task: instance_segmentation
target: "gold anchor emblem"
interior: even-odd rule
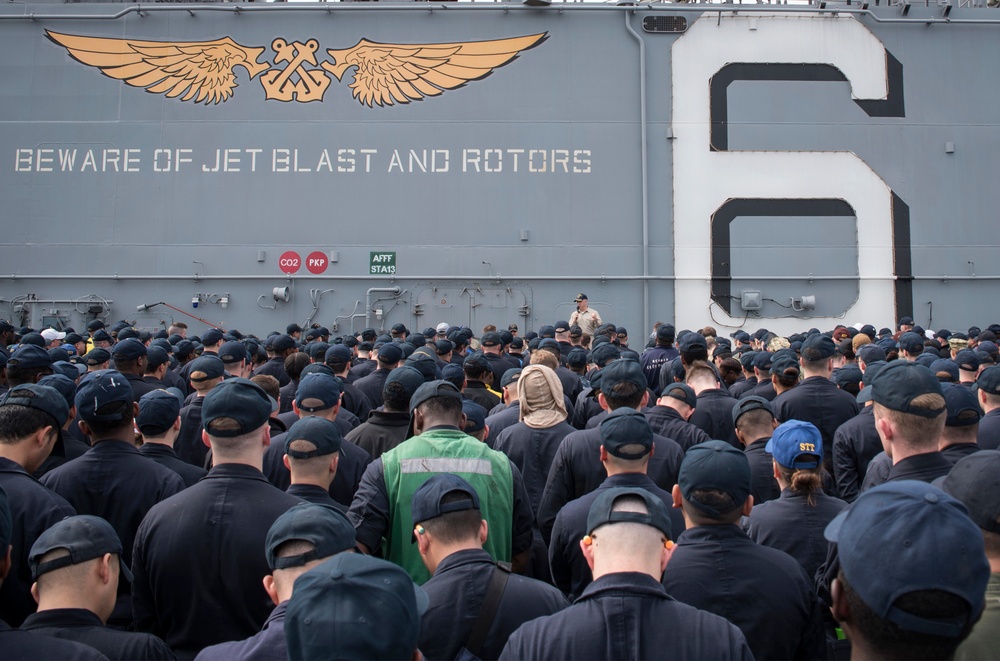
[[[330,77],[320,69],[307,69],[304,65],[309,64],[314,66],[318,65],[315,55],[319,47],[318,41],[312,38],[305,43],[297,42],[288,43],[284,39],[278,38],[273,41],[271,46],[276,54],[274,60],[276,64],[288,62],[284,69],[272,69],[261,76],[261,82],[266,94],[266,99],[288,102],[295,100],[301,102],[321,101],[331,81]]]

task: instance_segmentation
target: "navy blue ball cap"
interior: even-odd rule
[[[379,360],[386,363],[393,364],[400,362],[403,358],[404,353],[401,347],[397,344],[390,341],[382,345],[379,349],[377,355]]]
[[[847,386],[856,385],[862,382],[863,378],[863,374],[858,366],[854,364],[848,364],[834,371],[831,378],[841,389],[846,389]]]
[[[791,469],[814,469],[819,467],[823,460],[823,445],[820,431],[811,423],[798,420],[788,420],[777,427],[765,447],[765,451],[771,454],[774,460],[781,466]]]
[[[981,529],[996,534],[1000,534],[1000,450],[982,450],[962,458],[957,462],[948,475],[935,481],[933,484],[960,501],[965,505],[973,522]]]
[[[102,348],[94,348],[83,357],[88,366],[97,366],[109,362],[111,358],[110,352],[106,349]]]
[[[954,360],[961,370],[974,372],[978,371],[981,364],[981,362],[975,351],[967,349],[962,349],[956,353]]]
[[[942,395],[941,385],[933,373],[925,366],[903,360],[896,360],[887,364],[872,380],[872,398],[874,402],[892,410],[932,419],[945,412],[945,406],[933,409],[915,406],[911,403],[917,398],[926,394]]]
[[[352,351],[348,346],[341,344],[337,345],[333,345],[326,350],[324,357],[324,362],[335,364],[345,364],[351,362],[353,355]]]
[[[122,420],[126,413],[130,414],[133,401],[133,391],[127,379],[119,372],[115,370],[101,370],[92,372],[84,376],[78,386],[75,401],[78,414],[82,420],[89,422],[116,422]],[[115,403],[127,403],[129,407],[127,412],[123,407],[114,407],[113,412],[98,413],[102,408]]]
[[[609,454],[625,460],[638,460],[648,455],[654,446],[654,435],[647,419],[641,412],[627,407],[623,407],[613,411],[601,422],[599,426],[602,445]]]
[[[642,488],[626,487],[618,487],[600,491],[599,495],[592,504],[588,513],[587,524],[587,532],[589,536],[601,527],[618,523],[637,523],[650,526],[658,530],[669,540],[673,536],[668,506],[656,495]],[[622,509],[615,510],[615,503],[624,498],[637,498],[644,501],[646,512],[626,511]]]
[[[40,535],[31,547],[28,558],[28,562],[33,580],[37,581],[39,576],[48,572],[102,557],[105,553],[118,554],[122,575],[130,583],[133,577],[122,557],[123,548],[120,539],[111,525],[102,518],[89,515],[81,515],[63,518]],[[55,550],[65,550],[68,554],[42,563],[41,558]]]
[[[211,328],[202,334],[201,341],[203,345],[215,345],[224,340],[224,334],[219,329]]]
[[[763,372],[769,371],[773,362],[773,353],[766,351],[755,352],[753,360],[753,367]]]
[[[942,387],[946,403],[947,412],[946,427],[960,427],[978,424],[982,416],[982,412],[978,404],[975,393],[969,388],[955,383],[944,383]]]
[[[707,342],[704,336],[699,333],[693,332],[688,332],[678,339],[678,350],[682,353],[688,353],[699,348],[707,350]]]
[[[755,410],[765,410],[773,416],[773,410],[769,401],[763,397],[752,395],[739,400],[732,408],[732,416],[734,427],[742,415]]]
[[[483,334],[481,341],[481,346],[497,346],[502,345],[502,339],[499,333],[495,332],[488,332]]]
[[[142,434],[150,436],[159,436],[165,433],[177,421],[183,400],[178,398],[179,391],[170,392],[164,389],[158,389],[142,395],[139,401],[139,411],[135,421],[137,426]]]
[[[611,362],[621,357],[621,352],[619,348],[609,342],[606,342],[597,346],[592,349],[589,362],[590,362],[602,368]]]
[[[427,382],[418,387],[411,398],[410,405],[410,411],[411,415],[420,405],[431,399],[439,397],[444,397],[460,401],[462,400],[462,395],[458,388],[453,384],[447,381],[441,380],[434,380],[436,381]]]
[[[644,390],[647,388],[647,382],[645,376],[639,363],[631,360],[621,359],[617,359],[604,366],[602,370],[602,391],[607,392],[620,383],[626,382],[631,383]]]
[[[391,371],[386,379],[385,385],[392,383],[398,383],[403,386],[408,398],[411,398],[418,388],[426,382],[423,375],[417,368],[407,365],[395,368]],[[456,366],[461,371],[460,366]],[[462,377],[464,380],[464,371]]]
[[[675,382],[670,384],[663,390],[662,397],[670,397],[681,401],[693,408],[697,408],[697,396],[694,391],[689,385],[679,382]]]
[[[415,524],[425,522],[453,512],[471,510],[480,510],[480,499],[474,487],[467,481],[458,475],[447,473],[437,473],[422,484],[413,495],[411,502],[411,519]],[[441,502],[448,494],[458,494],[459,498],[447,503]]]
[[[428,598],[423,589],[416,585],[403,569],[387,561],[358,553],[339,553],[299,577],[295,582],[295,590],[288,604],[284,625],[288,656],[291,661],[323,659],[335,656],[339,659],[411,659],[417,648],[422,614],[427,610]]]
[[[938,358],[931,363],[928,367],[942,383],[958,383],[960,376],[960,368],[953,360],[949,359]]]
[[[1000,394],[1000,366],[996,365],[985,368],[979,375],[976,381],[977,387],[985,393],[995,395]]]
[[[467,368],[478,369],[489,369],[489,362],[481,352],[475,352],[466,357],[463,362],[463,366]]]
[[[584,369],[587,364],[587,353],[585,349],[581,348],[577,348],[570,351],[566,359],[567,366],[571,368]]]
[[[802,342],[801,351],[802,358],[807,361],[817,361],[832,358],[836,353],[836,346],[831,337],[817,333],[809,336]]]
[[[225,373],[225,365],[221,359],[216,355],[210,354],[206,354],[192,361],[189,373],[189,379],[193,382],[202,382],[223,377]]]
[[[716,490],[730,495],[733,499],[735,507],[741,507],[746,501],[751,492],[751,474],[748,461],[744,453],[725,441],[711,440],[691,447],[687,450],[679,471],[678,482],[684,499],[699,510],[710,516],[717,517],[725,514],[708,505],[697,500],[692,493],[696,490]]]
[[[59,389],[44,384],[24,384],[12,388],[0,397],[0,407],[16,405],[28,407],[44,412],[51,417],[56,428],[61,429],[68,419],[69,411],[69,406],[66,399]]]
[[[138,338],[128,338],[124,340],[121,340],[112,347],[112,355],[118,360],[134,360],[147,355],[147,348]]]
[[[486,425],[485,421],[487,413],[484,407],[477,403],[471,400],[463,400],[463,412],[466,416],[465,433],[470,434],[482,431]]]
[[[500,387],[504,388],[508,386],[512,383],[518,382],[522,372],[522,368],[511,368],[504,372],[500,382]]]
[[[878,361],[886,361],[886,353],[881,347],[873,343],[869,343],[858,348],[856,352],[857,358],[867,364]]]
[[[295,398],[295,404],[300,411],[315,412],[330,409],[337,405],[341,399],[342,389],[340,380],[336,377],[326,374],[315,372],[301,377]]]
[[[853,504],[830,522],[825,530],[826,539],[838,545],[841,567],[845,579],[865,604],[879,617],[894,623],[903,630],[948,638],[958,638],[967,627],[978,620],[985,603],[984,596],[990,572],[981,531],[970,518],[967,508],[959,501],[938,488],[920,481],[905,480],[885,483],[862,493]],[[909,592],[938,590],[950,593],[964,600],[970,606],[967,616],[951,619],[929,619],[903,610],[896,606],[897,599]]]
[[[284,453],[290,457],[297,459],[307,459],[319,456],[327,456],[340,451],[342,443],[342,438],[338,427],[333,421],[313,416],[307,416],[293,423],[286,434],[285,438]],[[305,441],[312,444],[313,448],[308,450],[298,449],[293,449],[291,445],[297,441]]]
[[[356,546],[356,536],[354,527],[343,513],[331,507],[308,502],[303,502],[294,506],[277,518],[268,531],[265,542],[265,549],[268,565],[272,570],[300,567],[311,561],[324,559],[346,551],[352,551]],[[277,553],[282,545],[295,541],[310,542],[315,548],[309,551],[295,555],[278,557]]]
[[[656,328],[656,339],[663,342],[673,342],[676,332],[675,327],[671,324],[662,324]]]
[[[920,335],[911,331],[902,334],[899,339],[898,344],[899,348],[909,353],[913,353],[922,352],[924,345],[924,338]]]
[[[12,368],[26,370],[47,367],[51,367],[52,360],[47,350],[34,344],[21,344],[13,350],[7,362],[8,368]]]
[[[210,436],[225,438],[237,437],[254,431],[264,426],[272,413],[272,400],[262,388],[248,379],[242,378],[233,378],[221,382],[205,396],[202,408],[203,424]],[[237,424],[225,429],[212,428],[212,423],[223,418],[233,419]]]
[[[51,387],[58,391],[63,397],[67,404],[67,408],[72,408],[75,404],[75,397],[77,385],[75,380],[63,374],[52,374],[44,377],[38,381],[37,385]],[[75,365],[72,369],[76,370]]]
[[[238,363],[247,359],[247,351],[243,344],[237,341],[230,341],[225,343],[220,347],[218,355],[221,360],[226,364],[233,364]]]
[[[282,353],[297,347],[297,344],[294,338],[286,334],[275,336],[272,342],[272,350],[277,353]]]

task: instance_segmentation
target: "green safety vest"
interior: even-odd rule
[[[406,570],[417,584],[423,584],[431,577],[420,557],[417,545],[411,541],[414,525],[411,515],[411,503],[414,492],[435,473],[452,473],[464,478],[473,486],[478,494],[483,518],[488,522],[488,538],[483,548],[496,560],[510,562],[512,553],[513,478],[509,460],[503,453],[491,449],[484,443],[456,429],[435,429],[411,438],[383,455],[384,476],[389,502],[389,526],[383,546],[384,557]]]

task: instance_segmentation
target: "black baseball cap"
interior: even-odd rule
[[[193,382],[201,382],[223,377],[225,373],[225,365],[221,359],[216,355],[210,354],[206,354],[192,361],[189,373],[189,379]]]
[[[914,332],[910,331],[902,334],[899,339],[898,344],[899,348],[908,353],[913,353],[922,352],[924,345],[924,337]]]
[[[647,419],[641,412],[627,407],[623,407],[610,412],[606,418],[602,420],[599,426],[602,445],[609,454],[625,460],[637,460],[648,455],[654,446],[654,435]]]
[[[291,334],[295,333],[299,333],[303,330],[300,325],[294,322],[286,326],[286,334],[290,336]]]
[[[382,345],[379,349],[377,355],[379,360],[391,364],[395,364],[402,360],[404,354],[400,345],[392,342],[389,342]]]
[[[505,388],[512,383],[519,381],[522,372],[522,368],[512,368],[505,371],[501,378],[500,385],[501,388]]]
[[[468,481],[457,475],[446,473],[437,473],[424,482],[414,493],[411,502],[411,519],[415,524],[424,522],[452,512],[471,510],[480,510],[480,499],[474,488]],[[449,503],[441,503],[445,496],[453,493],[457,493],[465,497]]]
[[[343,344],[336,344],[326,349],[323,359],[325,363],[332,364],[345,364],[351,362],[353,355],[351,349],[347,346]]]
[[[58,391],[66,402],[68,408],[75,407],[75,395],[77,388],[75,380],[67,375],[57,373],[55,374],[47,375],[38,381],[36,385],[51,387]],[[76,370],[76,367],[71,365],[72,369]]]
[[[113,527],[102,518],[89,515],[67,517],[56,523],[41,534],[31,547],[28,558],[28,562],[33,580],[37,581],[40,575],[58,569],[102,557],[105,553],[118,554],[122,576],[130,583],[133,579],[131,572],[125,564],[122,556],[123,550],[121,542]],[[41,564],[40,559],[50,552],[60,549],[68,550],[68,555],[54,559]]]
[[[717,517],[726,513],[718,511],[694,498],[692,491],[701,489],[716,490],[729,494],[733,499],[736,507],[743,506],[751,492],[751,474],[748,461],[744,453],[728,443],[720,440],[712,440],[693,446],[688,449],[682,462],[678,477],[678,482],[684,499],[699,510],[708,515]]]
[[[752,395],[738,401],[732,408],[732,416],[734,427],[740,418],[743,414],[756,410],[766,410],[774,417],[773,410],[769,401],[763,397]]]
[[[975,351],[967,349],[962,349],[956,353],[954,360],[961,370],[975,372],[979,369],[981,362]]]
[[[46,349],[32,344],[22,344],[13,350],[7,362],[9,368],[12,367],[26,370],[47,367],[51,367],[52,360]]]
[[[94,366],[106,363],[110,361],[111,357],[110,353],[105,348],[94,348],[83,357],[88,366]]]
[[[487,416],[486,409],[482,406],[474,401],[465,399],[463,402],[463,412],[466,416],[466,423],[463,431],[468,434],[482,431],[485,427],[485,420]]]
[[[308,502],[303,502],[294,506],[277,518],[268,531],[265,542],[265,549],[268,565],[272,570],[277,570],[302,566],[314,560],[327,558],[342,552],[353,550],[356,546],[356,534],[353,526],[343,513],[331,507]],[[276,557],[277,550],[284,544],[291,541],[303,541],[311,543],[316,547],[312,550],[295,556]]]
[[[866,363],[867,364],[877,361],[885,361],[886,357],[886,353],[881,347],[874,343],[870,343],[861,346],[856,351],[857,358]]]
[[[367,555],[354,553],[339,553],[299,577],[287,608],[284,626],[288,657],[292,661],[336,657],[340,659],[409,659],[417,648],[422,614],[427,611],[428,597],[403,569],[393,563]]]
[[[946,476],[935,481],[935,485],[964,504],[973,522],[981,529],[996,534],[1000,534],[1000,450],[982,450],[960,459]],[[967,390],[958,385],[956,388]]]
[[[678,382],[670,383],[663,391],[661,397],[670,397],[681,401],[693,408],[697,408],[697,396],[692,388],[686,384]]]
[[[297,346],[295,339],[285,333],[281,335],[275,336],[272,342],[272,348],[274,352],[281,353],[294,348]]]
[[[817,361],[832,358],[836,353],[836,346],[832,339],[824,334],[814,333],[803,340],[800,353],[803,359],[807,361]]]
[[[319,456],[327,456],[340,451],[342,443],[342,438],[338,427],[333,421],[313,416],[307,416],[296,421],[288,430],[285,437],[284,453],[290,457],[297,459],[307,459]],[[306,451],[292,449],[291,444],[301,440],[314,444],[314,449]]]
[[[262,388],[247,378],[233,378],[221,382],[206,395],[202,407],[202,416],[204,428],[213,436],[223,438],[237,437],[254,431],[264,426],[272,413],[272,400]],[[220,418],[231,418],[238,423],[234,428],[222,430],[210,430],[211,423]]]
[[[43,412],[50,416],[55,424],[56,429],[61,429],[68,419],[69,413],[69,406],[63,394],[55,388],[48,385],[36,384],[23,384],[12,388],[0,397],[0,407],[16,405],[32,408]]]
[[[682,353],[688,353],[699,348],[703,349],[707,352],[707,343],[705,337],[699,333],[693,332],[686,332],[678,341],[678,350]]]
[[[211,328],[201,335],[201,343],[204,345],[214,345],[224,340],[224,334],[219,329]]]
[[[872,380],[872,398],[874,402],[893,410],[933,419],[945,412],[945,408],[933,409],[911,406],[912,401],[923,394],[942,394],[941,384],[928,368],[913,362],[902,360],[896,360],[887,364]]]
[[[341,382],[337,377],[319,372],[312,372],[301,377],[295,396],[295,403],[299,410],[309,413],[330,409],[337,405],[340,401],[342,392]]]
[[[156,436],[161,435],[171,428],[178,419],[183,397],[178,389],[172,388],[173,392],[163,389],[154,390],[141,396],[139,402],[139,411],[135,421],[138,428],[143,435]]]
[[[143,343],[136,338],[128,338],[120,341],[112,347],[112,354],[118,360],[134,360],[147,355],[147,349]]]
[[[409,400],[419,387],[425,383],[424,375],[414,367],[408,365],[404,365],[396,368],[391,371],[386,378],[385,385],[392,383],[398,383],[402,385]]]
[[[428,400],[438,397],[444,397],[461,401],[462,397],[461,393],[455,385],[447,381],[441,380],[435,380],[423,384],[417,388],[411,398],[409,411],[412,416],[415,409]]]
[[[978,424],[982,416],[982,412],[978,404],[975,393],[969,388],[955,383],[942,383],[942,389],[946,403],[947,414],[946,427],[962,427]]]
[[[864,603],[880,618],[892,622],[902,630],[956,639],[972,624],[978,620],[985,604],[984,595],[990,574],[981,531],[970,517],[967,509],[960,501],[934,486],[915,480],[903,480],[885,483],[862,493],[852,505],[832,520],[825,529],[825,539],[838,545],[843,576]],[[960,598],[970,606],[963,615],[948,619],[930,619],[897,607],[896,602],[902,595],[927,590],[942,590]]]
[[[481,339],[481,346],[497,346],[502,344],[502,339],[498,332],[488,332],[483,335]]]
[[[635,361],[619,358],[605,365],[602,370],[602,390],[606,392],[610,390],[619,383],[628,382],[633,384],[644,390],[647,388],[647,382],[640,365]]]
[[[124,409],[118,409],[113,413],[99,414],[98,410],[112,403],[128,403],[130,413],[133,400],[133,391],[127,379],[119,372],[115,370],[100,370],[86,374],[78,386],[75,401],[78,414],[82,420],[89,422],[115,422],[123,420]]]
[[[589,300],[587,295],[583,293],[580,293],[575,297],[574,302],[579,302],[583,300]]]
[[[405,325],[401,323],[397,323],[391,327],[391,332],[399,334],[409,334],[409,332]]]
[[[672,527],[667,505],[658,497],[645,489],[632,487],[618,487],[600,491],[600,495],[593,502],[588,513],[587,524],[588,535],[592,535],[601,526],[619,523],[637,523],[650,526],[662,532],[667,539],[672,539]],[[644,501],[648,512],[613,511],[615,502],[622,498],[638,498]]]
[[[983,370],[977,378],[976,383],[979,389],[989,394],[1000,394],[1000,366],[994,365]]]
[[[237,341],[230,341],[223,344],[220,349],[218,355],[224,364],[232,364],[247,360],[247,352],[245,346]]]

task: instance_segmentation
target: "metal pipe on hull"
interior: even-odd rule
[[[643,329],[650,329],[649,312],[649,222],[648,177],[647,128],[646,77],[646,66],[645,43],[638,33],[632,28],[630,20],[632,13],[625,12],[625,28],[639,44],[640,126],[640,143],[642,206],[642,250],[643,270],[642,274],[643,288]]]

